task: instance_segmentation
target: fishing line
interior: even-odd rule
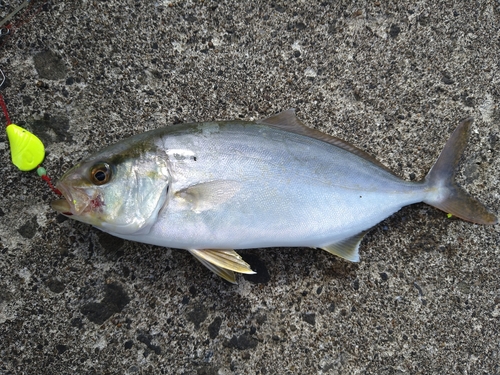
[[[45,169],[41,164],[45,157],[45,148],[41,140],[36,136],[27,130],[11,122],[6,103],[2,94],[0,92],[0,106],[6,120],[6,131],[9,142],[12,163],[22,171],[30,171],[36,169],[38,175],[46,182],[49,187],[55,194],[63,195],[53,184]],[[39,13],[48,2],[43,3],[31,16],[27,17],[35,1],[25,0],[2,20],[0,22],[0,37],[8,37],[12,36],[15,30],[20,28],[24,24],[28,22]],[[16,23],[10,22],[20,11],[26,8],[20,19]],[[0,69],[2,80],[0,84],[0,90],[6,80],[4,72]],[[6,43],[5,39],[0,46]]]
[[[11,19],[19,12],[24,8],[28,6],[30,2],[30,0],[26,0],[20,5],[16,8],[9,14],[0,22],[0,27],[1,27],[7,23]],[[8,28],[8,27],[9,26],[5,27]]]
[[[0,37],[7,37],[4,41],[0,43],[0,47],[4,45],[7,41],[14,33],[18,29],[23,25],[27,23],[39,13],[48,2],[48,1],[39,6],[28,18],[28,14],[31,10],[35,2],[36,1],[26,0],[22,3],[10,13],[0,21]],[[24,8],[26,8],[19,20],[15,23],[10,21]]]
[[[2,94],[0,92],[0,103],[6,122],[6,131],[10,146],[11,157],[12,163],[22,171],[30,171],[36,168],[38,174],[48,185],[51,190],[58,195],[63,195],[58,189],[54,187],[50,178],[47,174],[46,169],[40,166],[45,157],[45,148],[41,140],[29,131],[11,122],[6,103]],[[0,68],[1,80],[0,89],[6,80],[5,74]]]

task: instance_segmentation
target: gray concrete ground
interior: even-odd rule
[[[34,172],[19,172],[10,162],[6,136],[0,134],[1,174],[0,197],[0,375],[19,374],[500,374],[500,257],[499,226],[481,226],[446,218],[445,214],[423,204],[407,207],[375,227],[362,242],[360,264],[350,264],[317,249],[261,249],[242,251],[243,257],[259,271],[256,277],[240,277],[236,286],[217,278],[185,252],[119,240],[83,224],[60,217],[48,205],[55,197]],[[499,203],[500,3],[496,1],[362,1],[262,1],[55,1],[51,1],[11,36],[1,39],[0,66],[9,80],[2,89],[13,122],[32,130],[46,143],[48,153],[44,165],[54,179],[88,153],[130,135],[169,124],[192,121],[263,118],[294,106],[306,125],[339,136],[372,153],[406,180],[423,178],[460,119],[474,116],[473,133],[457,178],[464,187],[498,214]],[[1,18],[22,1],[0,2]]]

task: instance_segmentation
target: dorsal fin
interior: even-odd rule
[[[346,141],[341,139],[324,133],[306,126],[296,117],[295,110],[292,108],[265,119],[256,122],[259,123],[269,125],[283,129],[288,131],[320,140],[332,144],[356,155],[380,167],[394,175],[397,176],[396,174],[371,155]]]

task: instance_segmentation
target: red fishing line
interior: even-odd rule
[[[23,25],[28,22],[38,14],[49,1],[45,2],[41,5],[30,15],[29,14],[33,7],[34,1],[28,4],[22,15],[17,22],[11,22],[0,28],[0,37],[3,36],[7,38],[0,44],[1,47],[11,37],[15,30],[19,28]],[[38,175],[44,180],[53,192],[58,195],[63,195],[53,184],[45,169],[40,165],[38,165],[37,170]],[[12,124],[9,115],[5,101],[2,94],[0,94],[0,104],[7,123],[7,127]],[[7,16],[1,24],[9,21],[14,15],[26,5],[22,4],[14,12]],[[5,76],[1,70],[0,71],[3,77],[0,87],[2,86],[5,81]],[[40,142],[40,146],[44,156],[44,146]],[[30,134],[33,137],[39,142],[38,138]],[[23,129],[21,129],[22,132],[29,133]],[[14,125],[16,130],[18,125]],[[6,33],[1,31],[6,30]],[[20,166],[15,163],[18,167]]]
[[[62,195],[62,193],[53,185],[51,180],[49,176],[47,174],[45,168],[44,168],[40,165],[38,165],[37,172],[40,177],[46,182],[49,187],[54,193],[58,195]],[[7,127],[13,123],[10,120],[10,119],[7,107],[2,94],[0,92],[0,105],[7,122],[6,127]],[[2,74],[3,76],[3,71]]]
[[[23,25],[31,21],[43,8],[43,7],[49,3],[49,1],[45,2],[38,7],[30,16],[28,14],[32,9],[34,5],[35,1],[31,1],[27,6],[20,18],[17,22],[11,22],[0,28],[0,37],[5,37],[5,40],[0,43],[0,47],[4,45],[7,41],[14,33],[18,29]],[[23,6],[17,9],[21,10]],[[3,30],[7,30],[4,33]],[[12,17],[16,14],[12,15]]]
[[[9,126],[11,123],[7,108],[3,97],[1,93],[0,96],[0,106],[1,106],[5,117],[7,122],[7,126]]]
[[[46,169],[39,165],[37,169],[37,172],[42,179],[43,180],[44,180],[52,191],[56,194],[61,196],[63,195],[62,192],[53,185],[51,180],[49,176],[46,173]]]

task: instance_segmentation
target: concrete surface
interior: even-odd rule
[[[408,207],[375,227],[361,244],[361,263],[352,265],[317,249],[273,249],[244,251],[242,256],[258,270],[257,277],[239,277],[239,285],[230,285],[213,275],[185,252],[121,241],[87,226],[58,216],[48,204],[55,197],[34,172],[22,173],[10,164],[6,135],[0,135],[1,170],[0,201],[0,374],[500,374],[500,226],[481,226],[446,218],[445,214],[423,204]],[[305,124],[348,140],[373,154],[406,179],[422,179],[460,118],[475,116],[472,137],[459,173],[459,182],[494,211],[499,213],[500,35],[500,3],[496,1],[396,1],[279,1],[275,2],[189,1],[49,1],[38,14],[0,42],[0,65],[9,80],[2,90],[13,122],[32,130],[45,141],[48,153],[44,165],[54,179],[88,153],[134,133],[178,122],[241,118],[256,120],[294,106]],[[22,1],[0,2],[1,18]]]

